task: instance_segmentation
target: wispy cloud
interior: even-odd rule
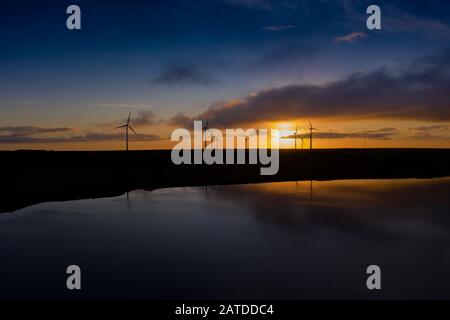
[[[14,101],[0,101],[0,104],[6,104],[23,105],[38,105],[39,103],[39,102],[31,100],[16,100]]]
[[[133,127],[148,126],[159,124],[163,122],[163,119],[159,117],[151,110],[140,110],[137,114],[132,112],[130,123]],[[105,129],[110,129],[124,124],[128,116],[127,112],[122,119],[111,121],[106,122],[94,123],[95,126],[104,128]]]
[[[124,133],[122,132],[107,133],[99,132],[90,132],[80,135],[73,135],[78,129],[61,127],[62,128],[50,128],[30,126],[5,126],[0,128],[0,143],[4,144],[41,143],[61,143],[84,142],[95,142],[116,141],[120,141],[124,139]],[[163,140],[160,136],[152,134],[140,133],[136,135],[133,134],[129,136],[130,140],[139,141],[148,141]],[[152,115],[144,113],[134,119],[137,126],[152,122]],[[56,136],[55,134],[60,134]]]
[[[5,135],[0,135],[0,143],[5,144],[28,144],[39,143],[43,144],[48,143],[63,143],[86,142],[95,142],[118,141],[124,141],[124,135],[122,132],[114,133],[97,133],[88,133],[83,135],[79,135],[67,137],[38,136],[26,135],[11,134]],[[129,139],[133,141],[153,141],[162,140],[163,138],[157,135],[151,134],[140,133],[137,135],[129,135]]]
[[[69,142],[90,142],[97,141],[95,142],[112,141],[124,141],[124,133],[87,133],[89,134],[78,136],[74,136],[64,141]],[[152,141],[163,140],[160,136],[152,134],[138,133],[137,135],[131,134],[129,135],[129,139],[135,141]]]
[[[55,128],[50,128],[31,126],[3,126],[5,127],[0,127],[0,132],[6,132],[15,135],[28,135],[26,136],[35,135],[49,133],[54,133],[69,132],[75,130],[72,128],[63,127]]]
[[[366,38],[367,36],[367,34],[363,32],[353,32],[351,33],[343,36],[335,37],[332,41],[336,44],[343,43],[352,43],[359,39]]]
[[[38,102],[30,100],[19,100],[21,101],[17,101],[14,103],[25,105],[37,105],[38,103]]]
[[[263,30],[275,32],[280,31],[297,28],[299,27],[296,25],[270,25],[272,26],[267,26],[263,27]]]
[[[399,134],[399,131],[395,128],[388,127],[375,130],[354,132],[335,132],[331,131],[327,132],[317,132],[314,134],[314,138],[319,139],[351,139],[362,138],[382,140],[387,140],[392,139],[393,136]],[[281,138],[288,139],[292,139],[297,135],[293,134],[285,136]],[[299,138],[303,135],[298,133],[296,138]]]
[[[450,126],[446,125],[432,125],[430,126],[423,126],[408,128],[409,130],[418,131],[433,131],[442,130],[446,130],[450,128]]]
[[[244,7],[250,9],[260,10],[272,12],[276,13],[289,12],[293,11],[298,12],[308,13],[313,10],[317,10],[321,9],[323,4],[326,1],[308,0],[219,0],[217,1],[225,2],[233,6],[237,6]],[[352,6],[355,1],[347,0],[336,0],[328,2],[335,8],[348,12]]]
[[[148,104],[126,104],[108,103],[99,103],[94,105],[94,106],[99,107],[122,108],[141,109],[148,108],[152,108],[152,105]]]
[[[162,120],[157,117],[155,113],[149,110],[145,110],[147,111],[142,111],[138,113],[137,117],[133,117],[131,120],[131,124],[135,126],[143,126],[156,124],[161,122]]]
[[[417,132],[411,136],[408,137],[408,139],[413,140],[450,140],[450,136],[442,134],[436,134],[429,132]]]
[[[202,70],[196,65],[190,64],[183,62],[178,61],[166,65],[162,70],[152,81],[155,84],[172,86],[173,85],[211,85],[215,83],[215,80],[209,74]]]
[[[408,137],[409,139],[420,140],[446,139],[450,139],[450,135],[449,133],[450,125],[440,124],[439,125],[421,126],[416,127],[408,128],[412,133],[412,135]]]
[[[309,61],[318,56],[319,52],[317,48],[306,45],[299,43],[289,43],[275,46],[262,55],[261,59],[256,61],[258,67],[267,69],[267,66],[272,66],[286,65],[292,69],[295,62]]]
[[[386,30],[390,31],[411,32],[415,32],[426,33],[431,36],[435,37],[446,38],[450,37],[450,26],[443,22],[436,20],[421,18],[411,14],[404,12],[399,12],[399,13],[383,18],[383,25]]]

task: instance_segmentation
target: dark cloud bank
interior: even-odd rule
[[[355,138],[362,138],[384,140],[390,140],[396,135],[400,133],[396,128],[387,127],[379,129],[361,132],[318,132],[314,133],[314,139],[334,139]],[[283,137],[281,138],[288,139],[294,139],[296,135],[294,134]],[[297,138],[300,138],[306,134],[297,134]]]
[[[42,136],[42,134],[53,133],[67,133],[74,132],[76,129],[68,128],[46,128],[27,126],[14,127],[13,125],[8,127],[0,127],[0,132],[5,132],[6,134],[0,135],[0,143],[16,144],[29,143],[57,143],[80,142],[93,142],[116,141],[123,141],[125,137],[123,132],[111,133],[88,133],[83,135],[79,135],[67,137],[56,137]],[[160,136],[151,134],[140,134],[136,135],[130,134],[129,136],[130,140],[137,141],[154,141],[163,139]]]
[[[193,119],[204,119],[208,117],[211,125],[215,127],[230,127],[260,121],[281,121],[299,117],[361,119],[377,118],[445,122],[450,121],[450,48],[435,54],[425,56],[389,69],[383,68],[369,72],[354,73],[343,79],[322,86],[316,85],[292,85],[265,90],[253,95],[248,96],[236,102],[217,102],[212,105],[204,113],[193,116],[179,114],[169,120],[169,124],[191,128]]]
[[[211,85],[215,83],[214,79],[208,74],[195,65],[190,64],[178,61],[166,65],[160,73],[151,82],[155,84],[171,86],[176,85],[185,85],[189,84],[198,85]]]
[[[66,127],[55,128],[51,128],[31,126],[5,126],[0,128],[0,143],[10,143],[14,144],[31,143],[57,143],[80,142],[94,142],[117,141],[123,141],[125,137],[124,132],[117,130],[117,132],[111,133],[92,132],[81,135],[74,135],[75,129]],[[136,116],[131,119],[131,126],[138,127],[159,124],[162,120],[157,117],[153,111],[149,110],[145,110],[139,112]],[[160,136],[152,134],[139,133],[136,135],[130,132],[129,139],[133,141],[150,141],[163,140]],[[112,123],[101,124],[101,126],[112,128],[118,125],[116,122]],[[54,134],[68,134],[71,136],[54,136]]]

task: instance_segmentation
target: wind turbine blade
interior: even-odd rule
[[[115,128],[115,129],[127,127],[127,125],[123,125],[121,126]]]
[[[133,131],[137,136],[137,134],[134,129],[130,126],[128,126],[131,131]]]
[[[312,125],[310,120],[309,119],[310,128],[312,128]]]
[[[130,121],[131,113],[130,111],[129,116],[127,120],[127,123],[126,124],[128,125]]]

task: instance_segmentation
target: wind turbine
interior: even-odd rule
[[[126,124],[115,128],[115,129],[124,128],[126,129],[126,151],[128,151],[128,143],[129,139],[128,134],[129,136],[128,129],[129,129],[134,132],[137,136],[137,134],[133,128],[128,124],[130,123],[131,111],[129,114],[128,120],[127,118]]]
[[[208,119],[207,117],[205,125],[202,128],[202,129],[204,132],[204,140],[205,138],[204,145],[204,149],[206,149],[206,133],[208,130]]]
[[[311,121],[309,119],[310,128],[309,126],[310,135],[309,133],[310,139],[310,149],[312,149],[312,134],[313,130],[319,130],[317,129],[312,127]]]
[[[295,149],[297,149],[297,138],[298,128],[296,124],[294,136],[295,142]]]
[[[301,136],[300,134],[301,146],[302,151],[304,148],[303,146],[305,145],[303,143],[305,136],[303,133]]]

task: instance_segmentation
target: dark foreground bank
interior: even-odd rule
[[[275,181],[392,178],[428,178],[450,176],[450,149],[324,149],[320,150],[281,150],[278,174],[271,176],[260,176],[260,165],[174,165],[171,160],[170,150],[139,151],[122,152],[118,151],[104,152],[75,152],[31,151],[0,152],[0,156],[3,167],[2,183],[0,187],[2,198],[0,205],[0,212],[12,211],[30,205],[42,202],[116,196],[128,191],[138,189],[150,190],[167,187],[250,183]]]

